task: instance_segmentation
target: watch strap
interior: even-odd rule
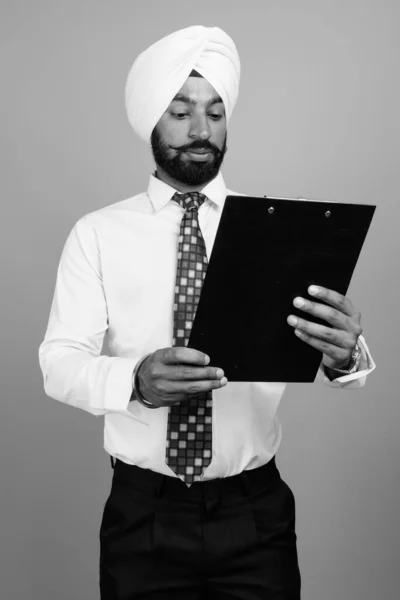
[[[352,352],[349,362],[346,366],[346,368],[338,369],[335,368],[334,371],[344,374],[351,374],[357,372],[358,367],[361,359],[361,350],[359,345],[358,340]]]

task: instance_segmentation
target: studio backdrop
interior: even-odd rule
[[[99,527],[113,472],[103,446],[103,420],[45,396],[37,352],[45,334],[62,247],[75,222],[85,214],[144,191],[153,166],[149,148],[131,131],[124,108],[124,85],[131,63],[142,49],[170,32],[194,24],[221,26],[235,41],[243,64],[239,99],[228,129],[228,150],[222,171],[230,189],[256,196],[266,195],[377,204],[376,214],[347,294],[361,312],[365,337],[377,366],[362,389],[344,391],[316,384],[289,384],[279,410],[283,426],[283,441],[277,457],[278,467],[296,495],[298,544],[304,600],[369,600],[397,598],[399,588],[399,436],[400,408],[398,387],[399,283],[399,186],[400,126],[399,40],[400,4],[395,0],[213,1],[183,3],[176,1],[15,0],[2,2],[0,10],[1,46],[1,262],[2,339],[1,360],[1,597],[7,600],[97,600],[98,594]],[[109,353],[105,338],[103,352]]]

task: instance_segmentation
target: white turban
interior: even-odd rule
[[[217,27],[191,26],[168,35],[152,45],[137,57],[128,75],[125,92],[125,99],[129,122],[138,135],[146,142],[150,141],[152,131],[174,97],[183,85],[193,69],[206,79],[215,89],[222,99],[225,107],[227,122],[231,115],[238,96],[240,73],[240,61],[236,47],[232,39],[221,29]]]

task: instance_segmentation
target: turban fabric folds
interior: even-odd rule
[[[154,127],[190,74],[192,70],[196,71],[210,83],[221,97],[225,107],[227,122],[231,115],[238,95],[240,76],[240,61],[236,47],[232,39],[221,29],[216,27],[192,26],[173,33],[156,42],[138,56],[132,66],[127,79],[125,91],[125,102],[129,121],[134,130],[144,141],[149,142]]]

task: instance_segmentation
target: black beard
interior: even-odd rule
[[[159,166],[171,177],[180,182],[190,186],[202,185],[212,180],[218,173],[228,147],[226,145],[227,140],[226,136],[221,150],[207,140],[199,140],[178,148],[173,148],[179,152],[174,158],[169,158],[170,147],[164,143],[156,129],[154,129],[151,135],[151,146],[155,162]],[[213,154],[213,160],[204,162],[186,161],[182,160],[181,154],[191,149],[203,149],[210,150]]]

